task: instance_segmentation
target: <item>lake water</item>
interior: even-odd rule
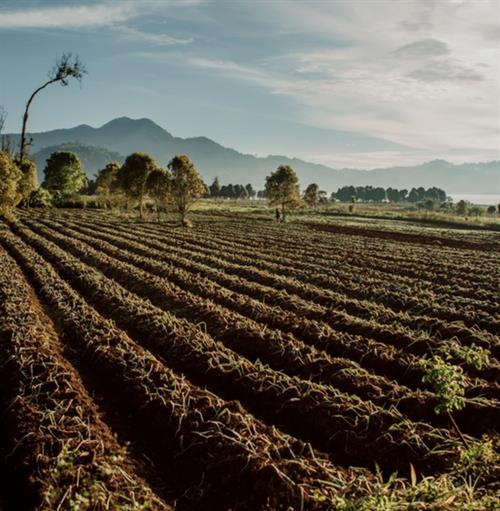
[[[461,200],[469,201],[473,204],[480,205],[496,205],[500,203],[500,194],[452,194],[454,193],[448,195],[450,195],[455,203]]]

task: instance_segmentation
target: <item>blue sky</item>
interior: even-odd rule
[[[253,154],[285,154],[337,167],[371,168],[445,158],[455,162],[500,160],[500,0],[267,0],[128,0],[108,1],[0,0],[0,103],[8,112],[6,131],[19,131],[24,104],[31,91],[44,80],[56,57],[67,50],[79,55],[89,70],[80,87],[76,82],[67,87],[52,86],[38,97],[31,113],[30,128],[34,132],[86,123],[97,127],[117,116],[149,117],[176,136],[205,135],[229,147]]]

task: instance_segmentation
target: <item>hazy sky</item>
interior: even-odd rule
[[[120,0],[114,1],[0,0],[0,102],[8,112],[6,131],[19,131],[24,104],[31,91],[44,80],[57,55],[67,50],[79,54],[89,70],[80,87],[76,82],[65,88],[54,86],[40,94],[32,111],[30,127],[34,132],[86,123],[96,127],[118,116],[149,117],[176,136],[204,135],[242,151],[257,154],[285,154],[331,165],[369,168],[444,158],[457,162],[500,159],[500,0],[261,0]],[[401,146],[358,137],[338,136],[337,129],[395,142]]]

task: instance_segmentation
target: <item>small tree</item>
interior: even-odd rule
[[[0,106],[0,136],[1,136],[5,123],[7,117],[7,113],[5,109],[1,104]]]
[[[353,195],[351,198],[351,203],[348,208],[348,209],[350,213],[354,213],[355,209],[356,202],[357,200],[356,196]]]
[[[468,204],[465,200],[461,200],[457,203],[456,208],[456,213],[459,215],[464,216],[467,214],[468,208]]]
[[[118,181],[120,186],[128,197],[139,201],[140,218],[143,219],[144,201],[147,195],[147,190],[146,185],[149,174],[157,168],[155,161],[151,156],[145,153],[136,152],[128,156],[125,161],[118,174]]]
[[[53,153],[47,161],[44,171],[45,178],[42,186],[51,192],[56,201],[59,202],[74,194],[84,187],[87,181],[82,165],[77,155],[71,152],[58,151]]]
[[[38,185],[36,164],[32,160],[26,159],[21,162],[17,158],[15,162],[20,170],[22,175],[18,183],[18,192],[21,197],[21,205],[28,207],[30,206],[30,198],[32,193],[36,190]]]
[[[495,215],[496,213],[496,207],[493,205],[489,205],[487,209],[487,213],[490,215]]]
[[[436,414],[446,413],[450,421],[462,440],[465,446],[468,447],[468,443],[461,432],[452,415],[453,410],[461,410],[465,405],[465,379],[462,367],[447,363],[438,355],[433,355],[431,359],[424,358],[419,361],[425,372],[422,381],[431,384],[438,398],[438,403],[434,409]]]
[[[33,191],[30,197],[30,206],[37,208],[48,208],[52,206],[52,196],[49,191],[42,187],[38,187],[35,191]]]
[[[108,208],[112,207],[114,201],[120,190],[118,179],[120,168],[120,164],[116,162],[110,162],[104,167],[106,168],[100,170],[97,175],[95,184],[96,188],[96,193],[98,196],[103,198]]]
[[[221,194],[221,189],[218,177],[215,177],[214,181],[213,182],[210,186],[209,188],[210,192],[210,196],[213,198],[218,198]]]
[[[18,167],[6,152],[0,151],[0,216],[12,220],[14,207],[19,203],[20,197],[18,190],[18,183],[22,176],[21,172]]]
[[[252,184],[250,183],[248,183],[245,187],[247,194],[248,197],[253,199],[256,195],[256,191],[253,188]]]
[[[177,155],[169,162],[168,167],[172,173],[171,184],[171,190],[172,200],[179,214],[182,225],[187,225],[186,219],[186,215],[193,205],[204,193],[206,186],[188,156],[184,155]]]
[[[154,200],[157,213],[157,219],[159,223],[161,210],[166,208],[171,199],[171,193],[172,183],[170,174],[166,169],[157,168],[149,174],[146,185],[147,191],[150,197]]]
[[[86,71],[84,66],[77,56],[73,58],[71,53],[63,54],[61,58],[56,61],[56,63],[48,76],[48,80],[33,92],[27,102],[23,118],[21,138],[21,143],[19,157],[20,162],[22,163],[27,153],[27,146],[29,145],[26,134],[29,114],[29,109],[36,95],[48,86],[54,83],[59,83],[63,86],[67,86],[71,78],[81,81]]]
[[[300,193],[298,177],[293,169],[289,165],[278,166],[278,169],[266,178],[266,183],[265,187],[266,195],[271,205],[277,205],[281,206],[281,216],[284,221],[286,218],[286,210],[297,207],[300,203]]]
[[[309,207],[313,207],[314,208],[318,206],[320,198],[319,195],[319,186],[315,183],[311,183],[313,184],[308,185],[304,193],[304,200]]]

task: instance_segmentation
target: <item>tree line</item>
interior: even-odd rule
[[[409,191],[406,189],[397,189],[390,187],[386,188],[369,186],[344,186],[331,194],[331,199],[343,202],[352,202],[353,198],[355,202],[392,202],[396,203],[401,202],[405,202],[416,203],[430,199],[437,202],[444,202],[448,199],[445,191],[437,187],[433,187],[426,189],[423,187],[413,188]]]
[[[214,181],[208,188],[205,197],[215,198],[236,199],[255,198],[257,193],[249,182],[247,185],[238,184],[227,184],[221,185],[217,176]]]

